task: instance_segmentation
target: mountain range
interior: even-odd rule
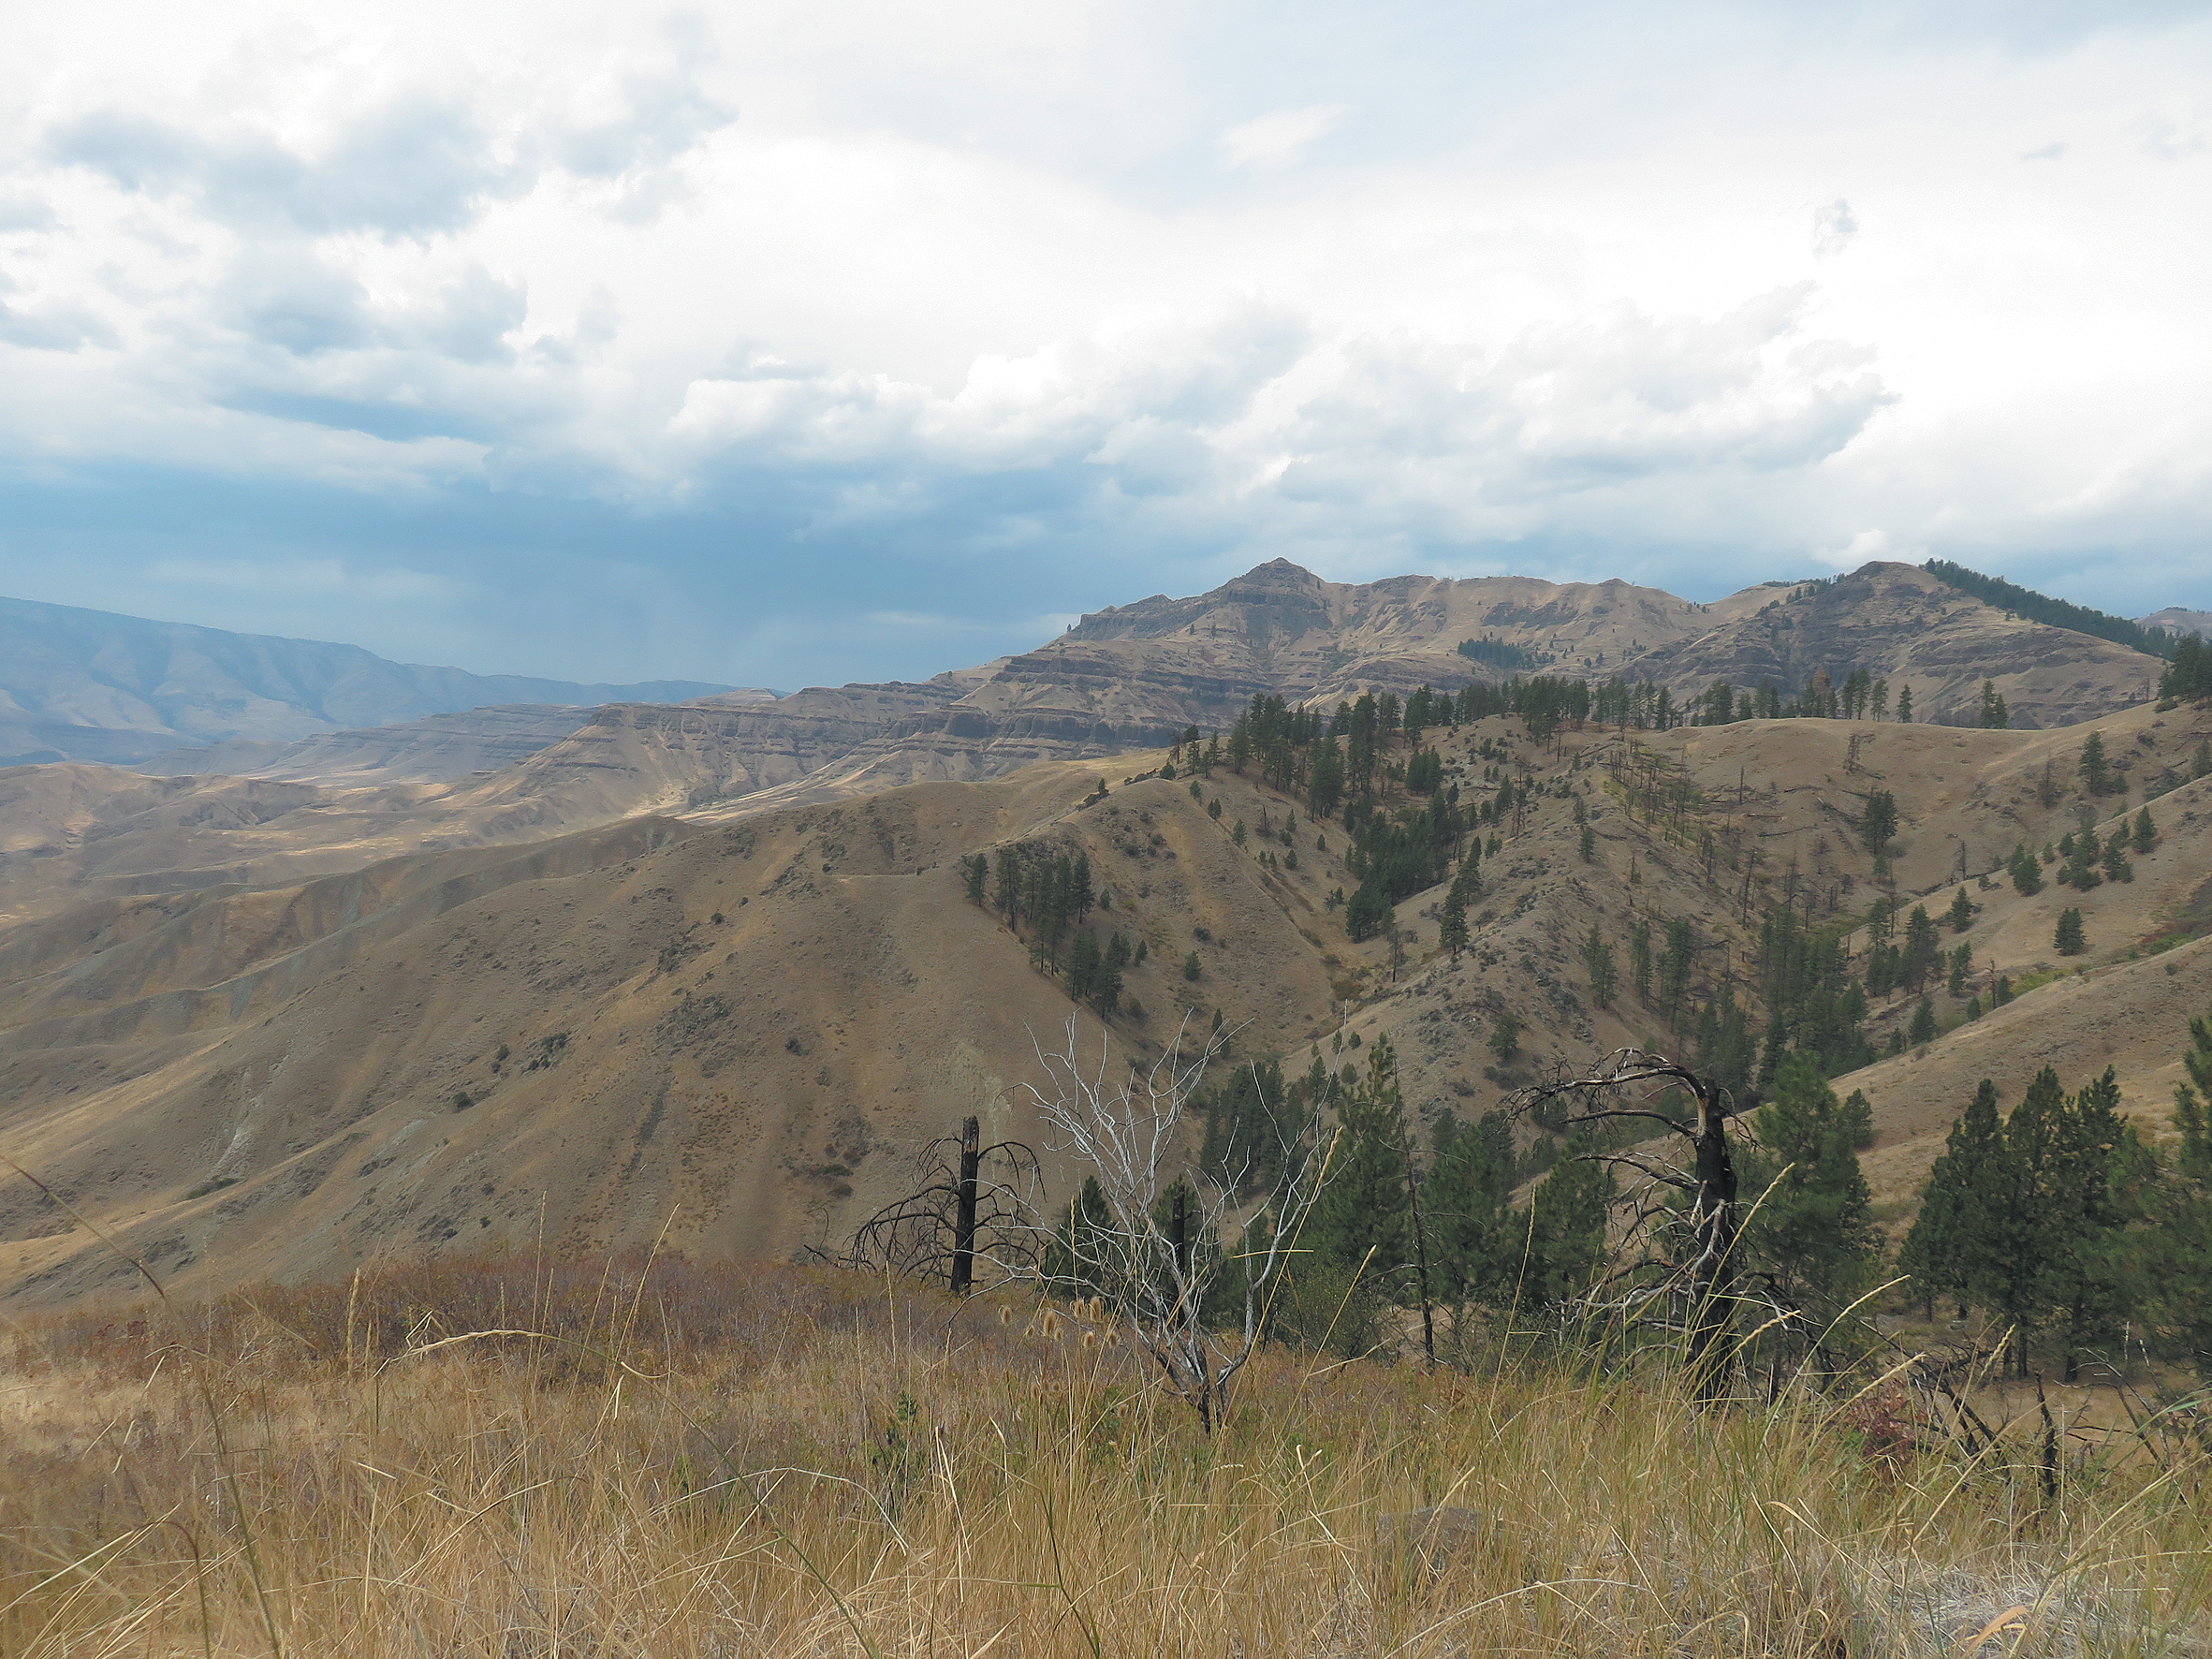
[[[1150,598],[1088,617],[1039,651],[914,683],[569,709],[506,702],[229,754],[262,775],[61,762],[0,770],[0,1124],[9,1154],[165,1276],[200,1286],[327,1273],[393,1253],[551,1242],[771,1255],[836,1246],[858,1218],[904,1189],[923,1144],[975,1111],[989,1135],[1040,1138],[1021,1090],[1064,1029],[1144,1062],[1221,1019],[1238,1061],[1393,1040],[1418,1115],[1485,1110],[1516,1077],[1622,1042],[1685,1043],[1679,1006],[1594,994],[1579,944],[1689,919],[1697,946],[1680,997],[1707,1006],[1725,991],[1763,1020],[1762,926],[1783,908],[1841,929],[1879,894],[1940,912],[1968,892],[1971,993],[2032,987],[2000,1008],[1937,992],[1945,1035],[1852,1073],[1876,1111],[1869,1175],[1896,1214],[1980,1075],[2011,1093],[2046,1058],[2072,1074],[2118,1064],[2129,1106],[2155,1124],[2170,1094],[2181,1031],[2212,988],[2212,711],[2151,700],[2157,660],[2102,639],[2008,616],[1912,567],[1877,564],[1832,581],[1763,586],[1706,606],[1619,582],[1567,587],[1514,578],[1332,584],[1279,560],[1193,599]],[[1224,729],[1257,694],[1330,708],[1363,692],[1488,684],[1528,672],[1654,682],[1689,703],[1717,679],[1797,689],[1862,673],[1912,692],[1919,721],[1760,717],[1656,729],[1479,712],[1384,749],[1383,809],[1423,810],[1405,768],[1422,744],[1468,814],[1504,799],[1465,949],[1442,947],[1439,886],[1406,893],[1389,929],[1353,938],[1341,897],[1360,886],[1342,823],[1257,765],[1170,778],[1164,764],[1185,728]],[[1035,937],[969,897],[962,859],[1085,855],[1099,896],[1087,928],[1145,947],[1109,1014],[1074,999]],[[91,1230],[24,1184],[0,1194],[0,1296],[42,1302],[125,1288],[130,1270]],[[2127,882],[2019,895],[2004,877],[2007,857],[2149,804],[2160,833]],[[1859,829],[1873,792],[1890,792],[1904,826],[1878,865]],[[2058,962],[2052,924],[2063,905],[2083,910],[2090,949]],[[1867,1020],[1878,1054],[1917,1005],[1888,996]],[[2094,733],[2117,781],[2092,797],[2077,763]],[[2008,700],[2009,729],[1970,727],[1986,680]],[[1530,1034],[1509,1066],[1485,1048],[1505,1014]]]
[[[74,759],[127,764],[186,746],[243,739],[282,744],[313,733],[391,724],[493,704],[524,702],[587,706],[624,700],[673,700],[729,689],[707,683],[669,681],[616,685],[468,673],[464,670],[390,662],[357,646],[257,636],[16,599],[0,599],[0,764]]]

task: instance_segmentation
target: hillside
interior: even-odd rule
[[[905,1189],[919,1144],[980,1108],[989,1133],[1038,1138],[1018,1094],[1071,1014],[1094,1041],[1101,1026],[1032,962],[1031,942],[965,898],[959,859],[1008,845],[1085,852],[1100,896],[1088,926],[1147,947],[1106,1034],[1134,1058],[1160,1053],[1189,1009],[1203,1027],[1219,1009],[1242,1056],[1392,1036],[1417,1112],[1479,1113],[1532,1069],[1633,1040],[1676,1047],[1666,1013],[1625,989],[1627,930],[1691,917],[1698,948],[1681,1016],[1730,987],[1759,1020],[1758,926],[1785,899],[1823,921],[1861,912],[1879,888],[1854,826],[1873,787],[1894,792],[1904,826],[1888,857],[1901,901],[1945,908],[1962,865],[1974,902],[1972,990],[2065,965],[2070,975],[1863,1077],[1882,1138],[1869,1161],[1886,1198],[1901,1197],[1973,1081],[2048,1057],[2070,1076],[2118,1063],[2130,1109],[2161,1115],[2184,1014],[2212,987],[2212,780],[2181,784],[2153,806],[2162,834],[2130,883],[2026,898],[1973,881],[2010,852],[2140,802],[2143,782],[2187,776],[2212,712],[2141,706],[2064,731],[1990,731],[1820,720],[1754,721],[1659,733],[1570,726],[1544,743],[1508,715],[1426,734],[1471,809],[1510,777],[1525,803],[1498,820],[1470,948],[1456,961],[1436,951],[1438,887],[1398,903],[1398,933],[1352,943],[1333,894],[1354,888],[1342,830],[1251,772],[1165,780],[1157,751],[1112,766],[1047,760],[991,780],[905,784],[845,802],[785,805],[735,819],[647,815],[513,845],[420,850],[286,879],[272,844],[255,883],[106,889],[0,933],[0,1081],[11,1153],[186,1285],[322,1272],[392,1255],[550,1241],[579,1250],[667,1237],[688,1251],[772,1256],[839,1241],[859,1216]],[[88,844],[253,842],[289,816],[346,818],[343,802],[301,785],[139,779],[156,818]],[[15,1297],[48,1300],[118,1283],[115,1258],[22,1187],[0,1225]],[[2089,730],[2130,761],[2133,792],[2087,803],[2071,769]],[[1593,926],[1616,945],[1625,987],[1609,1010],[1593,1007],[1576,948]],[[2053,958],[2050,931],[2062,903],[2084,908],[2091,950],[2073,966]],[[1501,1012],[1525,1022],[1524,1052],[1502,1074],[1483,1043]],[[1899,995],[1872,1010],[1868,1035],[1880,1046],[1915,1005]],[[1592,861],[1576,856],[1575,800],[1595,831]],[[34,782],[99,770],[47,767],[7,775]]]
[[[284,743],[316,732],[379,727],[493,704],[529,703],[588,706],[613,701],[675,700],[729,689],[703,683],[668,681],[620,685],[468,673],[461,669],[390,662],[357,646],[245,634],[16,599],[0,599],[0,766],[70,759],[128,765],[174,749],[240,739]]]

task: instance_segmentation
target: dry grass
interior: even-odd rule
[[[1657,1379],[1536,1366],[1486,1380],[1270,1351],[1254,1365],[1217,1441],[1151,1395],[1111,1339],[1024,1304],[947,1304],[856,1277],[776,1269],[535,1271],[528,1263],[449,1264],[143,1320],[78,1318],[19,1330],[5,1382],[6,1466],[0,1470],[0,1652],[9,1655],[342,1654],[356,1656],[1060,1655],[1873,1655],[2204,1652],[2212,1576],[2201,1466],[2074,1468],[2047,1509],[2029,1463],[1912,1449],[1890,1395],[1699,1416]],[[1398,1517],[1441,1505],[1474,1513],[1425,1552]],[[485,1327],[536,1335],[444,1340]]]

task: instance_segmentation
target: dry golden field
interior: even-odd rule
[[[252,1292],[201,1307],[45,1316],[10,1333],[0,1494],[0,1652],[11,1656],[326,1655],[702,1659],[709,1655],[1620,1655],[1868,1659],[1961,1653],[2141,1655],[2212,1652],[2212,1542],[2203,1446],[2182,1433],[2067,1444],[2048,1493],[2032,1419],[1978,1459],[1916,1431],[1912,1393],[1893,1382],[1700,1414],[1653,1367],[1610,1374],[1539,1351],[1459,1371],[1262,1350],[1216,1439],[1150,1390],[1114,1334],[1025,1300],[953,1303],[864,1276],[766,1266],[549,1266],[523,1258],[445,1259],[317,1288]]]

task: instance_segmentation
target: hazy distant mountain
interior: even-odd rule
[[[2135,619],[2139,625],[2148,628],[2159,628],[2175,634],[2190,633],[2212,639],[2212,611],[2188,609],[2180,607],[2169,607],[2153,614]]]
[[[507,675],[479,676],[461,669],[390,662],[357,646],[245,634],[0,597],[0,765],[74,758],[127,765],[176,748],[242,739],[286,742],[319,732],[386,726],[494,704],[595,705],[611,702],[670,702],[731,689],[704,682],[659,681],[630,684],[593,684]]]

